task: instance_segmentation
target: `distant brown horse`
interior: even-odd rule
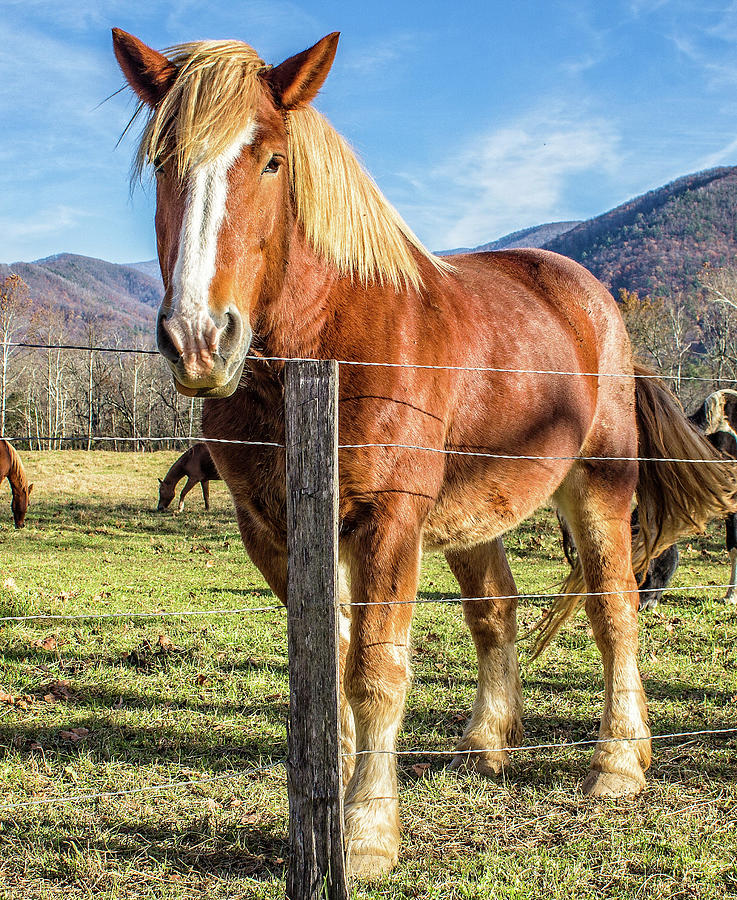
[[[157,509],[162,511],[168,508],[174,497],[177,485],[182,478],[186,476],[187,480],[180,494],[178,508],[181,513],[184,507],[184,497],[199,483],[201,487],[206,511],[209,510],[209,481],[221,479],[206,444],[201,442],[195,444],[184,453],[178,459],[171,467],[164,478],[159,480],[159,499]]]
[[[151,163],[157,179],[156,233],[165,293],[157,323],[158,343],[181,393],[204,398],[203,433],[225,440],[284,443],[283,357],[330,358],[358,363],[340,367],[340,556],[347,573],[342,596],[353,603],[341,639],[341,731],[346,763],[345,826],[349,869],[372,876],[393,866],[400,847],[395,748],[410,678],[410,627],[422,549],[442,549],[460,585],[479,665],[477,698],[454,762],[486,774],[499,772],[522,737],[520,685],[516,649],[515,587],[498,538],[553,496],[571,528],[583,562],[587,611],[603,661],[605,690],[600,731],[584,790],[598,797],[640,792],[651,757],[646,705],[637,664],[637,591],[630,552],[638,562],[735,505],[736,484],[730,468],[689,425],[671,394],[657,380],[635,379],[628,338],[617,305],[606,289],[582,266],[541,249],[471,254],[441,260],[426,250],[364,172],[350,148],[310,103],[324,82],[337,49],[337,33],[272,68],[244,43],[219,41],[186,44],[163,56],[125,32],[114,30],[114,49],[122,70],[148,114],[138,155],[139,168]],[[215,442],[210,450],[234,500],[244,546],[276,594],[286,600],[285,454],[282,448]],[[641,526],[631,552],[630,508],[637,489]],[[637,462],[642,457],[709,459],[710,465]],[[565,603],[553,610],[548,637],[571,609]]]
[[[28,484],[24,469],[18,453],[13,446],[4,439],[0,439],[0,483],[6,476],[10,484],[12,495],[11,507],[16,528],[23,528],[31,492],[34,484]]]

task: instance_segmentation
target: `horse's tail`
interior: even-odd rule
[[[639,523],[632,532],[632,565],[639,582],[644,578],[650,559],[659,555],[681,538],[702,531],[711,519],[737,511],[737,467],[725,459],[689,421],[676,397],[652,371],[636,363],[634,370],[636,376],[635,387],[639,463],[636,496]],[[580,558],[562,585],[563,595],[557,598],[535,629],[538,633],[532,651],[533,658],[544,650],[566,620],[584,604],[586,589]]]

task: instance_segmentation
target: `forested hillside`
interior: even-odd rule
[[[49,326],[69,339],[81,339],[88,336],[91,327],[98,342],[114,340],[146,340],[152,344],[156,310],[163,295],[161,280],[132,266],[116,264],[93,258],[65,253],[32,262],[21,262],[0,266],[0,282],[12,272],[20,276],[28,286],[29,313],[34,320],[35,330],[45,334]]]

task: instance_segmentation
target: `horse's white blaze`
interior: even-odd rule
[[[256,123],[252,120],[227,150],[215,159],[196,168],[189,182],[184,216],[181,229],[177,259],[172,278],[173,293],[167,326],[174,340],[179,339],[183,349],[194,350],[214,329],[209,309],[209,288],[215,272],[218,239],[226,211],[228,189],[227,176],[229,170],[245,146],[253,142],[257,128]],[[189,346],[189,339],[193,339],[195,346]]]

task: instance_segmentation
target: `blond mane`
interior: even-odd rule
[[[356,158],[348,144],[316,109],[309,107],[287,112],[289,169],[296,214],[307,239],[317,254],[332,264],[341,276],[351,275],[365,284],[373,281],[399,289],[407,285],[418,289],[422,283],[417,257],[423,257],[441,272],[451,271],[453,266],[429,252],[397,213]],[[180,177],[224,153],[255,114],[260,90],[265,89],[259,77],[270,69],[249,45],[234,41],[205,41],[178,45],[166,52],[179,71],[172,88],[150,113],[139,144],[134,170],[138,176],[147,165],[173,161]]]

